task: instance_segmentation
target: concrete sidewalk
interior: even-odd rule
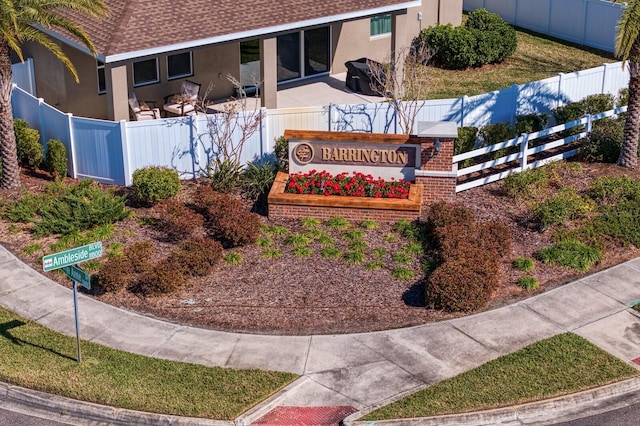
[[[193,328],[160,321],[116,308],[79,295],[80,335],[82,339],[139,354],[212,366],[273,370],[297,373],[301,378],[267,401],[237,420],[235,424],[250,424],[276,406],[352,406],[358,410],[352,419],[415,391],[478,366],[501,355],[513,352],[536,341],[567,331],[575,332],[614,355],[636,367],[631,361],[640,357],[640,315],[628,308],[633,301],[640,298],[640,258],[509,306],[462,318],[403,329],[361,334],[298,336],[272,336],[229,333]],[[70,335],[74,335],[73,302],[71,292],[29,268],[0,246],[0,305],[52,329]]]

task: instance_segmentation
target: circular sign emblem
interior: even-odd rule
[[[298,163],[303,164],[307,164],[311,162],[313,158],[313,153],[314,155],[313,149],[311,145],[306,143],[300,143],[293,149],[293,154]]]

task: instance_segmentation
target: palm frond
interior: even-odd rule
[[[616,56],[623,60],[624,63],[628,60],[638,61],[640,58],[632,58],[633,52],[633,44],[640,42],[640,0],[628,0],[617,27],[616,46]]]

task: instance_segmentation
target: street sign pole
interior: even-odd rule
[[[48,255],[43,257],[43,271],[50,271],[62,268],[72,281],[73,294],[77,353],[77,360],[79,364],[82,361],[80,348],[78,307],[77,288],[78,282],[90,290],[90,276],[78,267],[77,263],[88,261],[102,256],[102,242],[98,241],[87,245]]]
[[[77,298],[77,284],[75,280],[72,280],[73,293],[74,305],[75,327],[76,335],[77,357],[77,362],[80,363],[82,362],[80,346],[79,329],[78,301]]]

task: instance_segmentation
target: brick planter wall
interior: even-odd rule
[[[330,196],[285,193],[284,189],[289,176],[285,173],[279,172],[268,196],[268,217],[281,218],[294,218],[313,217],[321,219],[327,219],[334,216],[339,216],[355,221],[370,219],[380,222],[395,222],[401,219],[406,219],[412,221],[420,217],[423,187],[419,185],[412,185],[408,199],[384,199],[364,197]]]

